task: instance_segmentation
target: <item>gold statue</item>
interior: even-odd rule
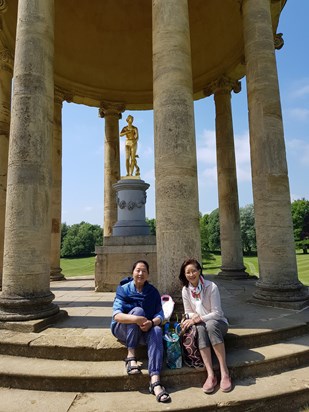
[[[138,158],[137,152],[138,132],[138,128],[133,125],[133,120],[134,120],[133,116],[129,115],[126,120],[128,125],[124,127],[121,131],[120,136],[126,136],[125,150],[126,156],[126,166],[127,176],[133,176],[134,168],[136,169],[135,176],[140,176],[140,168],[138,167],[136,158]]]

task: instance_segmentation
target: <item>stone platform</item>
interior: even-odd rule
[[[187,410],[196,411],[300,411],[305,405],[309,406],[309,307],[301,310],[279,309],[247,303],[255,287],[255,279],[227,281],[214,276],[208,276],[219,285],[224,312],[231,323],[226,341],[228,366],[234,382],[234,390],[226,395],[217,389],[211,396],[203,394],[200,388],[205,378],[205,371],[185,367],[175,370],[163,368],[162,381],[172,395],[172,403],[166,405],[157,403],[154,397],[146,392],[149,379],[144,347],[137,353],[143,365],[142,374],[138,376],[127,376],[124,366],[125,348],[112,336],[109,329],[114,293],[94,291],[94,277],[69,278],[65,281],[53,282],[51,288],[56,297],[55,302],[70,315],[50,327],[37,333],[0,330],[0,412],[25,411],[71,411],[177,411]]]

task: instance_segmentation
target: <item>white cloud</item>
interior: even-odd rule
[[[302,97],[309,95],[309,79],[303,79],[295,86],[293,91],[291,94],[293,98],[297,98]]]
[[[286,144],[289,151],[292,154],[296,157],[298,162],[303,165],[309,165],[309,143],[305,142],[304,140],[298,139],[289,139],[291,140],[287,140]]]
[[[309,109],[303,108],[298,107],[298,108],[289,109],[286,114],[296,120],[303,121],[305,121],[309,119]]]
[[[212,183],[217,183],[216,151],[216,139],[214,130],[204,130],[202,134],[198,139],[197,151],[198,167],[200,176]],[[250,151],[249,146],[249,139],[248,130],[246,132],[240,135],[235,135],[234,141],[237,170],[237,175],[238,181],[251,181]]]

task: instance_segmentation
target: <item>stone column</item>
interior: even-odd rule
[[[113,188],[113,184],[117,183],[120,178],[120,167],[119,144],[119,119],[121,119],[121,114],[125,109],[124,105],[107,102],[102,102],[99,112],[100,117],[105,118],[105,132],[104,155],[104,222],[103,231],[104,237],[108,237],[112,235],[112,229],[117,220],[117,213],[116,194]]]
[[[298,281],[291,211],[291,202],[288,177],[279,88],[274,46],[270,7],[270,0],[244,0],[242,9],[243,13],[244,40],[245,50],[247,87],[249,114],[250,144],[256,231],[260,276],[254,298],[257,303],[289,307],[301,307],[308,299],[308,290]]]
[[[184,259],[190,257],[201,258],[197,172],[194,118],[189,20],[187,0],[152,0],[153,28],[153,77],[154,111],[155,165],[156,186],[157,260],[159,282],[158,286],[161,292],[180,295],[180,286],[178,278],[180,267]]]
[[[62,103],[64,99],[64,93],[59,89],[55,87],[54,96],[54,112],[53,135],[52,158],[52,181],[51,204],[51,243],[50,266],[50,280],[53,281],[65,279],[60,266],[61,233],[61,215],[62,193]]]
[[[0,291],[2,288],[3,254],[4,246],[4,237],[5,215],[6,200],[7,180],[8,155],[9,141],[9,136],[11,104],[11,85],[13,70],[13,57],[7,48],[4,47],[0,41]]]
[[[54,14],[54,1],[19,0],[18,8],[15,57],[14,68],[14,85],[12,103],[8,166],[7,194],[2,292],[0,296],[0,320],[8,321],[46,318],[59,312],[59,307],[51,302],[55,296],[51,293],[49,284],[51,216],[50,209],[52,137],[53,131],[53,112],[54,86],[53,82]]]
[[[241,236],[237,181],[234,141],[233,125],[231,103],[231,90],[237,93],[241,90],[241,83],[224,77],[208,85],[208,90],[204,91],[206,95],[214,93],[215,106],[216,110],[216,142],[217,164],[219,208],[221,253],[222,264],[219,276],[230,279],[236,279],[249,277],[244,268]]]

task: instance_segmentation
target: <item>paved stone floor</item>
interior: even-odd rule
[[[94,277],[77,277],[51,283],[51,289],[55,295],[55,302],[63,310],[67,311],[69,316],[52,326],[36,334],[39,340],[46,342],[46,345],[54,345],[56,341],[64,345],[75,345],[80,346],[80,342],[95,346],[104,340],[104,336],[110,336],[110,325],[114,293],[95,293],[94,288]],[[158,404],[146,394],[95,393],[87,394],[64,392],[45,392],[18,390],[6,388],[0,388],[0,412],[34,412],[38,411],[43,412],[55,411],[60,412],[82,411],[86,412],[122,410],[130,411],[137,410],[124,406],[121,410],[119,402],[126,402],[124,396],[131,400],[135,396],[145,396],[145,410],[175,410],[176,404],[182,405],[182,396],[187,396],[187,390],[174,396],[175,402],[171,406]],[[226,281],[213,276],[207,277],[217,282],[220,290],[223,309],[230,322],[230,331],[239,334],[257,333],[278,327],[286,328],[299,322],[309,322],[309,307],[301,310],[281,309],[248,303],[255,286],[255,279],[232,281]],[[231,402],[235,402],[243,390],[245,396],[246,392],[245,388],[240,387],[235,391],[228,395]],[[207,402],[215,408],[220,399],[215,400],[209,397]],[[269,383],[261,383],[261,391],[265,391],[271,384],[271,378]],[[195,388],[197,398],[201,393]],[[26,341],[28,335],[34,335],[33,334],[23,334]],[[117,404],[117,410],[112,406]],[[255,388],[258,392],[258,384]]]

